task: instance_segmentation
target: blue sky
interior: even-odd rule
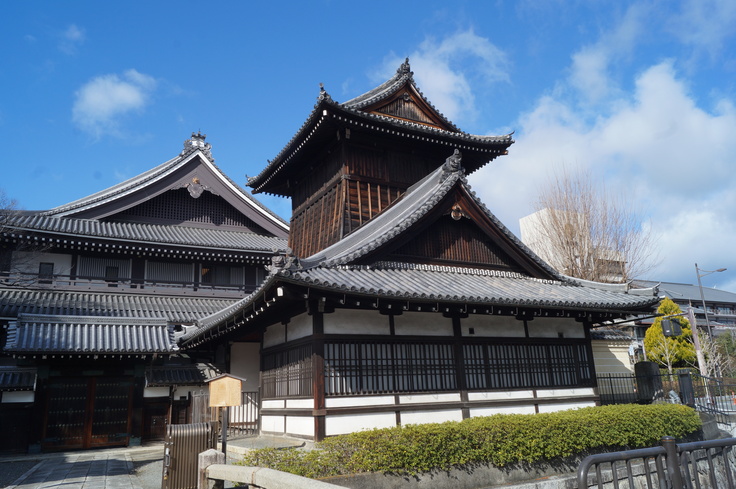
[[[532,212],[538,191],[556,168],[582,166],[642,212],[656,237],[661,263],[647,275],[651,279],[696,283],[694,263],[707,270],[726,267],[730,270],[704,277],[704,284],[736,291],[736,155],[736,2],[729,0],[639,1],[438,1],[194,2],[180,0],[151,2],[14,1],[4,5],[5,21],[0,40],[6,60],[0,72],[0,127],[5,139],[0,187],[25,210],[48,209],[85,196],[136,175],[177,155],[192,132],[207,133],[217,165],[239,184],[262,169],[298,130],[316,101],[321,82],[336,101],[349,100],[388,78],[408,55],[419,87],[439,110],[466,132],[477,134],[516,134],[510,153],[470,177],[470,184],[491,210],[517,235],[519,218]],[[283,199],[257,196],[286,219],[291,205]]]

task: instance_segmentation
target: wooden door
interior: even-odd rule
[[[92,447],[127,446],[130,437],[131,409],[133,389],[133,379],[128,377],[80,377],[50,379],[47,389],[46,412],[42,445],[44,450],[86,449]]]

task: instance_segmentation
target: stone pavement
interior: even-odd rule
[[[96,450],[98,451],[70,452],[50,457],[44,457],[32,468],[6,489],[45,489],[49,488],[80,489],[144,489],[134,471],[130,450]]]

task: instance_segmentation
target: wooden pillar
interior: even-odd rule
[[[312,316],[313,322],[312,363],[312,386],[314,402],[314,408],[313,410],[315,441],[320,441],[324,439],[326,435],[326,415],[325,392],[324,369],[324,313],[314,310]]]
[[[456,382],[460,393],[461,401],[463,405],[462,410],[462,416],[465,420],[470,417],[470,413],[468,405],[468,394],[466,382],[464,359],[463,339],[461,325],[461,319],[459,315],[455,314],[452,319],[454,342],[454,352],[456,368]]]

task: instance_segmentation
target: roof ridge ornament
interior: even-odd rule
[[[411,70],[409,61],[409,57],[406,57],[404,63],[401,64],[397,70],[397,74],[402,75],[408,74],[409,76],[413,76],[413,72]]]
[[[279,274],[285,276],[290,276],[292,273],[302,269],[299,259],[294,255],[291,248],[286,248],[285,254],[278,254],[272,257],[270,265],[266,267],[271,274]],[[273,251],[277,253],[277,250]]]
[[[456,148],[451,156],[446,159],[442,166],[443,172],[443,179],[447,174],[462,171],[462,156],[460,151]]]
[[[319,84],[320,88],[320,93],[318,97],[318,102],[324,100],[331,101],[332,99],[328,92],[325,90],[323,82]]]
[[[180,156],[185,156],[199,150],[212,162],[214,163],[214,158],[212,157],[211,150],[212,145],[205,142],[207,135],[198,130],[196,134],[193,131],[191,138],[184,141],[184,150],[180,154]]]

